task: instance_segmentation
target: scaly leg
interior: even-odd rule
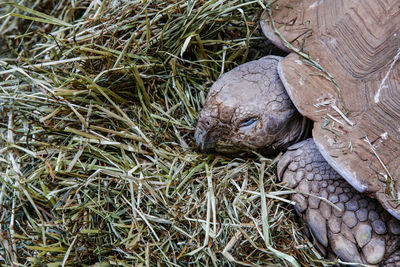
[[[292,195],[292,199],[295,203],[295,208],[297,212],[309,226],[310,230],[319,242],[325,247],[332,250],[339,258],[345,261],[352,262],[400,266],[400,223],[386,211],[382,207],[377,201],[357,191],[338,174],[325,160],[317,149],[312,139],[308,139],[290,147],[278,163],[278,176],[291,187],[299,192]]]

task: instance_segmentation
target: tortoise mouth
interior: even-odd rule
[[[250,156],[250,157],[255,155],[255,153],[259,153],[263,155],[276,155],[279,151],[275,149],[271,144],[271,146],[261,147],[262,148],[251,147],[251,145],[241,144],[242,145],[235,144],[231,142],[222,140],[206,139],[206,141],[199,143],[196,142],[197,149],[201,152],[206,153],[215,153],[230,157],[245,156]]]
[[[220,137],[220,135],[216,136],[212,129],[210,130],[205,129],[202,125],[197,125],[194,136],[195,138],[195,143],[198,150],[202,152],[215,152],[225,154],[233,153],[236,154],[245,150],[243,148],[239,148],[233,144],[227,141]]]
[[[216,139],[213,135],[211,131],[204,129],[205,128],[200,126],[202,125],[198,125],[196,128],[195,135],[195,140],[196,146],[199,150],[203,152],[211,150],[215,145],[216,143]]]

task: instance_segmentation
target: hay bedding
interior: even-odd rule
[[[44,265],[196,266],[319,265],[325,264],[313,246],[301,234],[288,198],[290,191],[276,183],[275,164],[278,158],[270,159],[257,155],[251,158],[230,158],[219,155],[198,154],[194,149],[193,134],[197,116],[210,84],[222,73],[250,59],[267,55],[272,49],[259,32],[257,21],[265,4],[260,1],[51,1],[20,0],[10,4],[0,3],[0,261],[5,265]]]

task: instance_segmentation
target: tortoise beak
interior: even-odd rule
[[[209,133],[210,132],[199,125],[196,128],[195,135],[195,139],[196,145],[199,150],[203,152],[206,151],[215,146],[215,138]]]

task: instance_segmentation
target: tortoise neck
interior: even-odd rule
[[[293,143],[297,143],[310,137],[311,137],[312,132],[313,122],[309,119],[303,116],[302,117],[301,128],[300,132],[298,136]]]
[[[298,113],[294,115],[281,130],[280,137],[273,145],[276,151],[285,151],[288,147],[292,145],[308,138],[311,136],[312,126],[313,126],[312,121],[303,116]]]

